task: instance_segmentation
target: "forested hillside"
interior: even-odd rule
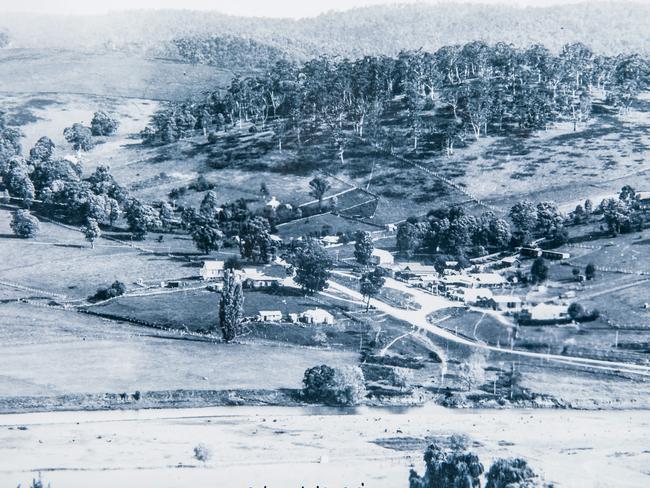
[[[579,4],[541,8],[526,8],[445,3],[438,5],[419,4],[373,7],[324,14],[317,17],[297,20],[232,17],[212,12],[178,11],[137,11],[79,18],[8,14],[0,18],[0,28],[8,31],[15,47],[40,47],[45,45],[58,48],[93,49],[103,48],[138,50],[158,49],[162,43],[187,37],[235,36],[244,37],[284,51],[293,59],[303,59],[322,54],[357,57],[369,54],[395,55],[401,50],[422,48],[433,52],[444,45],[461,44],[480,39],[488,43],[503,42],[521,47],[536,43],[544,43],[552,52],[558,52],[564,44],[579,41],[588,45],[597,53],[614,54],[622,52],[649,53],[650,6],[641,3],[619,2],[600,3],[584,2]]]
[[[277,62],[288,57],[287,52],[273,46],[247,38],[230,36],[215,36],[203,37],[199,36],[193,37],[179,38],[165,44],[157,51],[157,55],[195,64],[203,64],[215,66],[240,72],[250,69],[268,69]]]
[[[582,43],[567,44],[557,56],[538,43],[521,50],[504,43],[492,45],[474,41],[463,46],[446,46],[433,53],[425,51],[405,51],[394,57],[371,55],[355,61],[318,57],[301,64],[280,60],[264,75],[233,79],[226,93],[214,91],[205,103],[175,104],[155,116],[143,136],[146,142],[172,142],[201,130],[205,133],[227,131],[229,127],[254,124],[251,130],[271,129],[280,151],[289,144],[300,148],[307,140],[316,141],[315,135],[328,139],[343,164],[346,150],[354,138],[363,139],[390,152],[419,153],[424,142],[428,151],[452,153],[456,144],[468,144],[486,135],[525,134],[544,129],[557,122],[571,122],[574,130],[591,117],[595,100],[610,111],[626,112],[637,95],[648,84],[648,61],[637,54],[610,56],[597,55]]]

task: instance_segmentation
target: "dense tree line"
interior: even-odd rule
[[[491,211],[478,216],[468,214],[460,207],[453,207],[448,209],[440,209],[429,212],[428,216],[424,219],[411,218],[399,225],[397,235],[397,249],[406,255],[418,252],[439,253],[453,255],[459,255],[478,256],[486,254],[489,250],[501,250],[509,245],[512,237],[510,225],[506,220],[496,217]]]
[[[315,131],[325,133],[330,139],[339,160],[345,163],[345,152],[353,137],[364,138],[391,151],[396,139],[407,139],[412,150],[417,150],[423,138],[440,141],[440,148],[450,154],[458,142],[518,130],[539,130],[559,121],[570,121],[575,127],[590,118],[593,100],[597,96],[616,110],[626,111],[648,81],[648,62],[638,55],[598,56],[582,43],[566,44],[559,54],[554,54],[540,44],[521,49],[502,43],[491,46],[479,41],[462,45],[444,47],[433,53],[422,51],[405,51],[395,57],[368,56],[355,60],[320,57],[299,64],[284,60],[277,61],[264,75],[234,78],[225,92],[214,92],[203,102],[173,104],[154,115],[149,126],[142,134],[146,142],[169,142],[198,133],[219,131],[246,123],[272,130],[280,151],[288,141],[300,147]],[[400,114],[398,121],[393,119],[396,104]]]
[[[214,35],[209,37],[198,36],[184,37],[175,39],[168,44],[166,55],[174,57],[193,64],[205,64],[225,68],[235,69],[239,72],[247,70],[267,69],[280,60],[288,58],[284,51],[268,44],[257,41],[253,39],[234,36]]]

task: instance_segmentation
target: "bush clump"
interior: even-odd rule
[[[212,455],[211,451],[208,447],[203,444],[198,444],[193,450],[195,459],[201,462],[206,462],[210,459]]]
[[[321,365],[306,369],[303,380],[303,396],[306,400],[314,402],[319,402],[331,405],[340,405],[347,406],[356,405],[360,403],[366,395],[365,382],[363,373],[359,367],[353,367],[335,368],[325,365]]]
[[[108,287],[102,287],[98,289],[94,296],[91,297],[91,300],[96,301],[101,301],[106,300],[123,295],[126,291],[126,285],[120,281],[116,281]]]
[[[16,236],[22,238],[28,238],[35,237],[39,229],[39,220],[27,210],[17,210],[13,215],[10,226]]]
[[[99,111],[95,113],[91,122],[91,132],[93,136],[109,136],[115,133],[120,123],[113,117],[104,111]]]

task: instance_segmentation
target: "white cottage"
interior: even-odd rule
[[[267,322],[277,322],[281,321],[283,316],[281,311],[273,310],[270,311],[266,310],[261,310],[258,312],[257,319],[258,321]]]
[[[317,308],[313,309],[307,310],[300,315],[300,320],[304,322],[310,324],[316,324],[314,325],[322,324],[331,325],[334,323],[334,319],[333,315],[323,309]]]
[[[224,275],[224,262],[215,260],[216,261],[204,261],[203,266],[200,272],[201,277],[205,280],[209,280],[222,279]]]

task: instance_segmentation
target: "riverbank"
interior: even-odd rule
[[[311,406],[327,408],[319,405],[311,405],[303,401],[299,389],[284,388],[280,389],[236,389],[210,390],[186,389],[140,392],[69,394],[53,396],[24,396],[0,398],[0,415],[55,412],[132,411],[152,409],[175,409],[221,407],[282,407],[299,408]],[[371,408],[399,408],[424,407],[435,405],[452,410],[566,409],[575,410],[649,410],[648,400],[641,397],[636,402],[629,398],[624,400],[607,398],[600,401],[562,400],[549,395],[533,394],[526,398],[510,398],[479,392],[437,391],[414,389],[398,395],[384,396],[370,396],[362,405]]]

